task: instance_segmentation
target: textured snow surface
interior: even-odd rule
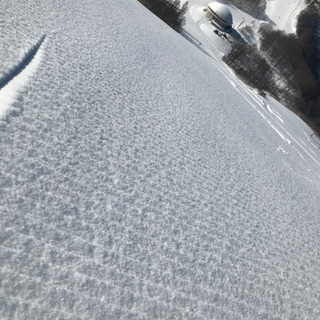
[[[245,98],[237,83],[230,84],[211,58],[165,25],[134,0],[20,1],[0,2],[2,30],[0,44],[2,54],[1,67],[6,75],[17,68],[30,48],[46,35],[39,65],[12,103],[12,110],[0,121],[0,319],[320,319],[319,165],[293,148],[303,136],[293,136],[284,153],[283,139],[252,105],[252,100]],[[272,101],[264,109],[286,129],[292,123],[299,125],[298,119],[289,112],[279,115],[279,106]],[[304,128],[309,143],[304,146],[317,159],[318,141]]]

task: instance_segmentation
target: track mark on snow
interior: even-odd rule
[[[281,146],[279,146],[278,149],[278,151],[282,151],[283,153],[287,155],[289,153]]]
[[[269,104],[266,104],[267,109],[270,114],[275,117],[281,122],[284,123],[283,119],[281,118],[279,114],[278,114],[273,110]]]
[[[11,70],[9,74],[0,79],[0,119],[7,113],[19,92],[23,89],[28,81],[35,72],[41,60],[42,54],[42,45],[45,41],[46,35],[43,35],[37,43],[27,52],[22,60]]]

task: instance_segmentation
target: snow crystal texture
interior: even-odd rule
[[[319,172],[304,173],[298,156],[283,154],[276,149],[280,138],[245,101],[216,68],[208,57],[160,21],[134,0],[21,1],[4,1],[0,3],[2,29],[0,47],[4,57],[0,65],[2,72],[7,74],[14,71],[28,51],[46,34],[41,63],[12,104],[12,110],[0,121],[0,319],[320,319]]]

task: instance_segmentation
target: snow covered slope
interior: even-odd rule
[[[103,1],[99,0],[43,1],[41,5],[21,0],[0,4],[5,32],[1,33],[2,67],[9,81],[0,91],[1,103],[5,89],[31,66],[33,71],[28,72],[0,123],[0,319],[230,319],[319,318],[320,283],[319,252],[319,142],[299,119],[272,100],[261,101],[230,78],[215,60],[174,32],[134,0]],[[44,34],[46,39],[29,63],[23,58]],[[291,133],[294,126],[298,133]],[[9,75],[15,69],[15,77]]]
[[[311,129],[279,103],[275,101],[270,97],[264,98],[259,95],[251,88],[243,83],[226,64],[221,61],[222,56],[230,50],[230,43],[239,35],[237,29],[238,25],[248,25],[253,30],[250,39],[246,38],[245,41],[249,41],[253,43],[258,42],[258,32],[261,21],[258,20],[243,12],[236,7],[226,3],[225,4],[233,15],[234,23],[234,28],[232,32],[227,35],[228,39],[218,35],[214,32],[215,28],[208,20],[205,14],[205,10],[210,0],[205,0],[199,1],[195,0],[191,0],[186,15],[186,23],[183,29],[183,35],[215,61],[213,62],[229,81],[232,86],[239,92],[258,113],[283,140],[285,144],[290,150],[295,149],[302,159],[306,160],[307,168],[313,162],[317,167],[320,163],[320,156],[318,143],[315,144],[309,139],[314,135]],[[292,123],[284,125],[284,118],[290,118]],[[285,147],[281,146],[277,148],[287,154],[288,152]]]
[[[230,45],[229,41],[213,32],[216,28],[210,22],[206,16],[205,12],[211,0],[190,0],[188,3],[188,9],[186,13],[186,22],[183,28],[183,33],[188,39],[188,36],[195,41],[193,42],[210,55],[219,59],[230,50]],[[224,5],[228,8],[232,15],[233,19],[233,27],[231,33],[229,32],[227,36],[230,41],[234,38],[240,39],[241,36],[237,30],[239,26],[249,25],[253,30],[253,35],[257,38],[251,41],[258,42],[258,31],[261,21],[252,17],[231,4],[223,2]]]
[[[288,33],[296,33],[296,19],[300,12],[305,8],[306,8],[306,4],[304,0],[267,0],[266,14],[277,27],[278,28],[287,32]]]

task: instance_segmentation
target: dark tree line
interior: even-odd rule
[[[249,85],[258,89],[262,91],[269,91],[271,85],[270,81],[272,73],[272,70],[266,59],[260,55],[258,50],[256,46],[243,42],[237,41],[233,41],[231,46],[231,50],[228,54],[223,57],[223,61],[227,63],[235,71],[237,75]]]
[[[319,11],[320,9],[320,5],[316,5],[314,2],[314,5],[307,8],[299,15],[297,25],[297,34],[298,38],[303,50],[304,57],[308,64],[311,71],[320,83],[320,19],[320,15]]]
[[[307,7],[298,17],[297,29],[297,33],[298,39],[302,49],[302,53],[305,60],[308,65],[310,71],[314,77],[317,82],[318,86],[312,96],[308,97],[308,110],[313,118],[315,118],[318,125],[320,126],[320,1],[314,1],[311,6]]]
[[[179,0],[137,0],[141,3],[152,12],[166,23],[175,30],[179,32],[184,24],[185,22],[185,14],[188,5],[187,1],[182,7]]]
[[[299,37],[293,34],[286,34],[279,30],[273,30],[269,27],[263,27],[260,29],[261,39],[261,45],[260,49],[269,57],[272,64],[281,74],[284,78],[288,80],[291,86],[299,92],[303,100],[298,102],[296,107],[308,115],[315,118],[314,109],[318,103],[318,107],[320,110],[319,88],[319,84],[316,78],[312,72],[306,59],[306,54],[307,48],[303,46]]]
[[[296,94],[295,90],[293,90],[288,81],[285,80],[277,70],[261,52],[256,45],[244,42],[234,41],[231,46],[231,51],[223,57],[223,61],[227,63],[236,73],[239,78],[252,87],[258,89],[259,93],[262,94],[269,93],[280,101],[286,100],[287,104],[291,103],[291,104],[295,103],[300,96]]]
[[[260,49],[250,43],[233,41],[231,50],[223,59],[226,63],[234,69],[238,76],[251,86],[269,93],[291,109],[301,113],[309,118],[320,127],[320,88],[318,79],[320,62],[319,56],[320,50],[320,41],[315,37],[319,37],[318,30],[320,33],[320,22],[318,14],[314,12],[303,12],[298,22],[298,35],[292,34],[287,34],[280,30],[274,30],[269,24],[263,24],[259,30],[260,36]]]

